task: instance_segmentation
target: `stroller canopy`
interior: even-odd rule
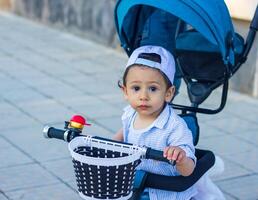
[[[235,36],[233,27],[229,13],[227,8],[223,0],[159,0],[161,1],[153,0],[119,0],[116,5],[115,12],[115,19],[117,31],[121,41],[122,45],[126,45],[130,48],[136,48],[129,45],[134,43],[134,41],[127,41],[131,38],[130,34],[134,34],[139,30],[131,30],[125,34],[127,27],[130,27],[130,29],[138,29],[139,26],[144,26],[144,24],[140,24],[137,26],[128,26],[131,22],[129,18],[133,18],[135,19],[137,11],[141,6],[148,7],[151,9],[155,8],[163,10],[179,18],[185,22],[190,25],[206,38],[208,41],[217,46],[221,54],[224,63],[226,64],[230,63],[230,64],[234,65],[234,57],[233,46],[228,45],[228,41],[229,39],[234,42]],[[139,23],[143,23],[145,22],[133,21]],[[137,9],[135,10],[129,10],[131,9]]]

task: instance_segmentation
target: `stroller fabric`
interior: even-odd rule
[[[201,0],[177,0],[169,1],[141,0],[132,0],[128,1],[124,0],[120,0],[117,4],[115,12],[116,16],[115,20],[116,20],[117,31],[120,37],[122,45],[126,45],[130,48],[129,55],[135,47],[135,41],[139,38],[135,38],[137,32],[141,32],[147,19],[156,9],[160,9],[183,20],[185,23],[189,24],[211,43],[217,46],[224,63],[231,63],[233,66],[235,61],[233,46],[228,45],[228,41],[235,43],[235,35],[230,16],[224,1],[216,0],[205,1]],[[156,32],[160,31],[157,27]],[[141,12],[143,8],[145,12]]]

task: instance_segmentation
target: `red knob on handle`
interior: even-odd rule
[[[85,118],[79,115],[75,115],[70,119],[70,123],[69,126],[73,128],[83,129],[84,125],[90,126],[92,124],[88,124]]]

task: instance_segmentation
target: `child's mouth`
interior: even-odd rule
[[[146,110],[150,107],[146,105],[145,105],[141,105],[138,107],[142,110]]]

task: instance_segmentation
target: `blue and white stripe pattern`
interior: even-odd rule
[[[123,129],[123,133],[124,141],[138,145],[150,147],[154,149],[161,150],[163,151],[166,146],[179,146],[186,152],[186,156],[192,158],[196,163],[195,151],[193,143],[192,135],[186,124],[183,119],[176,114],[171,106],[167,105],[155,121],[148,127],[140,130],[136,130],[133,128],[133,124],[135,117],[137,114],[135,110],[131,106],[127,106],[124,110],[126,112],[122,115]],[[177,192],[167,191],[149,188],[147,188],[148,193],[149,191],[150,200],[187,200],[194,196],[197,192],[195,186],[193,186],[183,192]],[[163,175],[176,176],[180,175],[175,166],[163,162],[144,159],[138,167],[138,169],[142,169],[142,170]]]

